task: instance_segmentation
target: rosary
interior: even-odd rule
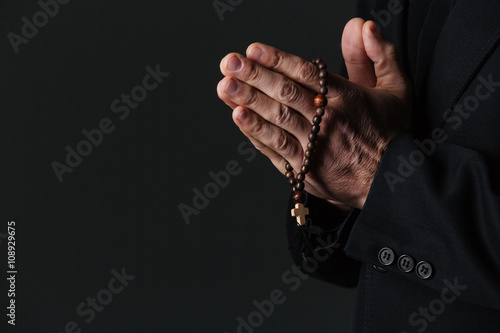
[[[315,58],[312,62],[318,67],[320,80],[319,81],[320,88],[319,93],[314,99],[314,105],[317,107],[310,133],[308,137],[309,139],[305,153],[303,165],[295,177],[293,172],[293,168],[287,160],[286,162],[286,171],[285,175],[292,187],[293,195],[293,200],[296,206],[291,211],[291,215],[296,218],[298,227],[306,224],[306,215],[309,215],[309,209],[304,206],[305,197],[304,188],[304,182],[306,174],[309,172],[312,158],[317,144],[315,142],[320,129],[321,118],[324,114],[327,101],[326,95],[328,91],[327,87],[327,79],[328,75],[327,71],[327,67],[324,61],[320,58]]]

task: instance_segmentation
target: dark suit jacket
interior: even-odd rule
[[[441,1],[419,0],[401,1],[402,9],[396,6],[398,1],[362,1],[359,16],[379,22],[383,33],[398,46],[407,73],[414,86],[412,129],[400,134],[392,141],[384,154],[363,209],[351,211],[348,216],[322,199],[307,194],[306,205],[311,211],[307,227],[297,227],[294,218],[289,217],[287,222],[290,250],[296,263],[315,277],[345,286],[358,287],[352,332],[500,332],[500,50],[498,46],[500,33],[500,0],[475,1],[471,0]]]

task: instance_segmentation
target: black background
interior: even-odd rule
[[[293,265],[288,253],[284,224],[289,188],[283,176],[260,154],[253,160],[238,152],[238,146],[246,140],[231,120],[231,109],[217,98],[216,87],[221,77],[219,62],[228,52],[244,53],[250,43],[260,41],[306,58],[324,57],[332,72],[341,65],[340,39],[343,27],[354,12],[352,2],[330,1],[242,1],[220,19],[211,1],[72,1],[59,7],[59,12],[15,53],[7,37],[9,31],[20,35],[23,15],[30,19],[40,8],[36,1],[3,1],[0,6],[1,46],[1,199],[0,233],[7,233],[7,221],[16,221],[17,280],[16,285],[16,327],[6,325],[7,285],[4,280],[1,292],[2,326],[17,332],[63,332],[67,322],[75,321],[83,332],[237,332],[238,316],[245,318],[256,309],[252,302],[268,299],[272,290],[281,289],[286,299],[254,332],[348,332],[355,292],[310,279],[303,281],[295,292],[281,277]],[[115,127],[88,156],[59,182],[51,166],[54,161],[64,163],[67,145],[75,148],[85,138],[80,131],[95,129],[103,118],[111,119]],[[224,170],[230,160],[238,161],[242,171],[196,215],[191,215],[189,226],[179,211],[179,204],[193,205],[194,188],[202,190],[211,180],[209,173]],[[112,102],[142,82],[147,66],[155,67],[171,74],[121,121],[109,108]],[[113,269],[123,269],[134,278],[89,324],[74,311],[78,305],[107,287]],[[2,276],[6,277],[7,243],[2,237],[0,245]]]

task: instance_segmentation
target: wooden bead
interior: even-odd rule
[[[326,63],[319,57],[312,60],[319,70],[319,85],[320,83],[319,94],[314,99],[314,104],[317,108],[316,113],[312,120],[313,124],[311,128],[311,131],[308,136],[309,139],[303,164],[295,179],[293,171],[293,167],[286,160],[286,170],[285,175],[293,189],[293,199],[296,204],[302,204],[305,200],[304,185],[305,178],[311,167],[312,159],[316,146],[315,140],[316,142],[320,128],[322,117],[325,113],[325,107],[328,102],[326,95],[329,92],[327,87],[328,83],[327,79],[328,75]],[[304,224],[299,220],[304,216],[304,209],[302,209],[301,215],[297,219],[299,226]],[[300,205],[296,205],[296,209],[292,211],[292,216],[299,216],[297,212],[298,206],[304,207]],[[305,211],[306,216],[309,211]]]
[[[304,203],[305,199],[305,196],[303,191],[294,191],[293,196],[294,203]]]
[[[323,107],[327,105],[327,100],[324,94],[319,94],[315,97],[314,102],[315,106],[318,107]]]
[[[294,186],[296,191],[298,190],[300,191],[304,189],[304,183],[302,182],[296,182],[298,183]]]
[[[305,180],[305,175],[301,172],[300,171],[297,175],[296,180],[297,178],[297,181],[301,182]]]

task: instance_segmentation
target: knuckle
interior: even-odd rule
[[[345,90],[342,95],[342,99],[343,103],[347,104],[358,105],[362,105],[364,101],[364,95],[358,88],[354,87]]]
[[[284,131],[280,131],[280,134],[275,138],[275,142],[274,145],[278,151],[282,152],[283,154],[288,155],[293,148],[290,147],[288,136]]]
[[[386,50],[387,54],[394,55],[398,53],[398,50],[395,44],[391,43],[388,43],[386,47]]]
[[[281,103],[280,104],[275,117],[275,122],[277,125],[281,125],[290,121],[292,112],[291,113],[291,108]]]
[[[258,96],[257,92],[253,89],[250,89],[245,95],[244,100],[244,104],[250,106],[255,105],[258,97]]]
[[[279,68],[281,65],[283,60],[283,56],[281,52],[274,52],[271,57],[271,61],[270,65],[272,69]]]
[[[287,81],[280,87],[278,95],[279,99],[285,103],[293,103],[297,101],[298,99],[299,90],[296,84],[291,81]]]
[[[328,95],[328,98],[341,99],[342,99],[344,94],[345,94],[346,88],[346,86],[342,84],[338,84],[331,87],[329,87]]]
[[[261,136],[263,132],[264,128],[263,124],[262,122],[257,120],[258,121],[255,121],[252,127],[253,134],[256,136]]]
[[[317,76],[316,73],[316,69],[314,65],[312,63],[304,62],[300,67],[298,73],[298,77],[299,77],[301,81],[311,81]]]
[[[260,80],[261,74],[257,66],[253,65],[249,67],[247,75],[248,81],[252,83],[258,82]]]
[[[398,51],[396,45],[390,42],[388,42],[388,43],[385,47],[385,51],[386,55],[390,57],[391,58],[396,58],[398,55]]]

